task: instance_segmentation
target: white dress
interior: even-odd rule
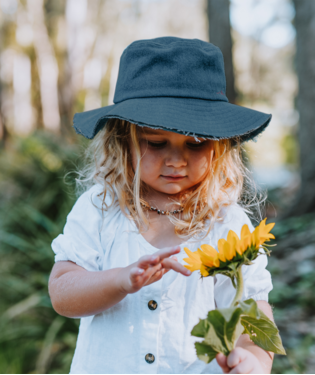
[[[203,340],[190,335],[193,326],[206,317],[208,311],[220,307],[228,307],[234,298],[235,291],[229,278],[221,275],[202,279],[197,271],[186,277],[172,270],[159,281],[144,287],[140,291],[128,295],[116,305],[99,314],[81,318],[79,332],[74,355],[69,373],[223,373],[215,360],[207,364],[197,358],[193,342]],[[125,267],[137,261],[141,256],[154,253],[159,250],[148,243],[138,231],[134,223],[127,219],[117,207],[105,213],[102,221],[101,201],[97,194],[102,192],[102,185],[97,184],[81,195],[68,215],[63,234],[55,238],[52,243],[52,248],[55,254],[55,261],[69,260],[90,271],[100,271],[118,267]],[[226,238],[228,232],[231,228],[239,235],[243,224],[247,223],[252,232],[253,227],[247,215],[238,205],[228,207],[224,222],[217,223],[207,238],[199,242],[187,242],[181,245],[181,251],[177,256],[179,263],[186,264],[182,259],[187,256],[182,247],[186,246],[194,252],[202,243],[207,243],[216,248],[217,241],[221,238]],[[271,274],[266,270],[267,256],[263,255],[257,258],[252,266],[243,266],[244,284],[243,300],[249,298],[268,301],[268,292],[272,289]]]

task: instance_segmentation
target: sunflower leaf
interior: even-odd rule
[[[255,300],[253,299],[247,299],[249,300],[241,301],[240,300],[239,305],[243,312],[242,315],[245,315],[259,319],[260,317],[260,310]]]
[[[230,352],[229,347],[228,349],[226,341],[222,340],[222,337],[218,337],[217,333],[213,325],[210,325],[209,329],[205,337],[204,343],[211,347],[214,351],[222,353],[227,356]]]
[[[213,349],[213,347],[205,343],[205,341],[201,342],[195,342],[195,346],[197,355],[198,358],[206,363],[210,363],[215,357],[218,352]]]
[[[191,332],[192,337],[193,336],[200,337],[205,337],[205,336],[209,329],[209,322],[206,320],[208,319],[199,319],[199,323],[194,326]]]
[[[283,347],[279,332],[275,324],[260,310],[259,311],[260,318],[248,315],[241,316],[241,323],[245,329],[244,333],[247,333],[252,341],[257,345],[265,350],[273,352],[276,354],[286,355],[285,349]]]
[[[223,347],[222,352],[226,352],[227,354],[223,353],[226,355],[233,349],[238,338],[242,333],[244,329],[240,322],[240,317],[243,309],[232,307],[234,308],[221,309],[210,311],[208,314],[208,320],[213,328],[217,337],[219,338],[221,342]]]

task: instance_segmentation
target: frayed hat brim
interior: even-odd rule
[[[217,101],[191,98],[173,97],[147,97],[129,99],[116,104],[111,105],[93,110],[75,114],[73,126],[77,134],[81,134],[88,139],[92,139],[104,126],[109,118],[119,118],[141,126],[166,130],[202,138],[218,140],[239,137],[242,142],[252,139],[262,132],[270,122],[272,115],[223,101]]]

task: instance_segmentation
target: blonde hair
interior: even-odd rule
[[[83,167],[76,172],[79,176],[76,180],[77,191],[78,195],[87,190],[96,183],[101,183],[104,187],[102,202],[102,208],[104,212],[114,204],[119,204],[121,211],[130,219],[135,221],[140,231],[148,229],[149,220],[141,205],[142,198],[147,188],[140,178],[140,170],[141,156],[137,133],[138,126],[127,121],[116,118],[107,120],[106,126],[95,136],[85,151]],[[242,161],[242,148],[240,139],[227,139],[213,140],[213,151],[211,157],[210,167],[204,180],[184,194],[179,196],[180,204],[184,205],[184,210],[179,216],[169,215],[169,219],[175,225],[175,232],[179,237],[186,238],[190,237],[203,238],[210,232],[215,222],[223,220],[222,208],[237,203],[250,215],[258,214],[261,221],[260,204],[267,198],[260,191],[259,195],[252,177]],[[132,167],[131,156],[129,142],[133,143],[136,153],[137,165],[134,171]],[[107,195],[111,195],[111,205],[104,202]]]

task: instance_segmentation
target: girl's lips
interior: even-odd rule
[[[167,176],[162,175],[160,176],[169,181],[178,181],[183,179],[187,176],[171,176],[173,175]]]

